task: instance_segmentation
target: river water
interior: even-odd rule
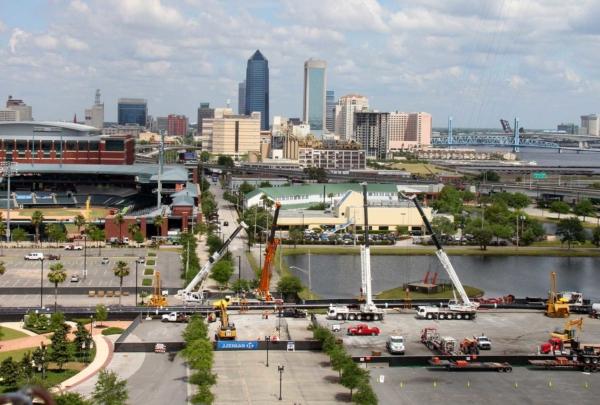
[[[470,285],[483,289],[487,298],[509,294],[519,297],[546,297],[550,286],[550,271],[557,271],[557,286],[560,291],[581,291],[585,298],[600,299],[600,258],[588,257],[537,257],[515,256],[451,256],[451,260],[463,284]],[[358,296],[361,282],[359,255],[310,255],[310,262],[312,291],[325,298],[350,298]],[[435,256],[385,256],[371,255],[371,263],[374,293],[398,287],[407,282],[422,280],[427,271],[439,273],[440,278],[447,281],[448,277]],[[286,256],[287,265],[309,270],[308,255]],[[292,272],[308,286],[308,278],[306,274],[292,268]]]

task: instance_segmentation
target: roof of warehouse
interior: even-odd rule
[[[358,183],[328,183],[326,184],[307,184],[295,186],[266,187],[256,189],[246,194],[246,199],[251,198],[261,193],[264,193],[274,199],[285,196],[296,195],[308,195],[323,194],[325,188],[325,194],[333,193],[336,194],[342,194],[349,190],[361,192],[363,187]],[[372,183],[367,186],[367,192],[397,193],[400,190],[407,192],[413,192],[418,193],[420,191],[407,186],[388,183]]]

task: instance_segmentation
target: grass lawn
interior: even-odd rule
[[[449,285],[448,288],[441,292],[429,294],[410,291],[410,299],[449,299],[454,298],[452,289]],[[384,291],[376,295],[376,299],[403,299],[407,297],[403,287],[398,287],[396,288]],[[464,284],[465,291],[469,297],[476,297],[483,296],[484,292],[483,290],[470,286]]]
[[[0,362],[4,360],[9,357],[12,357],[14,361],[20,361],[23,356],[26,352],[30,352],[33,353],[33,352],[36,348],[37,347],[33,347],[31,348],[19,349],[17,350],[4,352],[0,352]]]
[[[145,277],[142,281],[142,286],[152,286],[152,279],[146,278]]]
[[[29,336],[24,333],[10,328],[0,326],[0,341],[5,341],[19,338]]]
[[[411,173],[419,175],[427,175],[439,173],[441,171],[433,165],[425,163],[395,163],[390,166],[394,169],[401,170],[403,169]]]

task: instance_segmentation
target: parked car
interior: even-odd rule
[[[64,250],[83,250],[83,246],[70,244],[65,246]]]
[[[45,259],[48,260],[60,260],[62,256],[55,254],[50,253],[46,255]]]
[[[477,342],[477,345],[480,350],[491,350],[491,341],[487,336],[483,335],[476,337],[475,338]]]
[[[405,351],[404,339],[403,336],[389,336],[386,343],[386,347],[387,349],[390,354],[397,354],[404,355]]]
[[[229,226],[229,222],[228,221],[224,221],[223,224],[223,226]]]
[[[70,281],[73,282],[79,282],[80,280],[80,278],[78,274],[73,274],[71,277]]]
[[[44,254],[40,252],[31,252],[27,254],[24,257],[25,260],[44,260]]]
[[[377,327],[372,327],[366,324],[359,324],[349,327],[347,330],[347,334],[350,335],[365,335],[378,336],[380,333],[380,329]]]
[[[144,264],[145,262],[145,258],[141,256],[137,258],[136,261],[139,264]]]
[[[107,257],[103,257],[101,261],[101,264],[108,264],[109,262],[109,258]]]

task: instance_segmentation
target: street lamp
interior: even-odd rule
[[[282,365],[278,365],[279,379],[280,384],[279,385],[279,401],[283,400],[282,399],[282,377],[284,370],[284,366]]]
[[[135,263],[135,301],[134,299],[135,304],[134,304],[137,308],[138,302],[137,304],[138,292],[138,260],[136,260]]]
[[[308,275],[308,286],[309,290],[312,290],[311,285],[311,277],[310,264],[310,260],[309,263],[309,267],[308,271],[299,267],[295,266],[291,266],[288,268],[297,270],[303,273]]]
[[[41,258],[40,261],[41,265],[40,280],[40,307],[42,310],[43,306],[43,270],[44,258]]]
[[[84,281],[87,277],[87,234],[84,233],[84,270],[83,268]]]
[[[269,344],[271,339],[270,336],[265,336],[266,346],[266,367],[269,367]]]

